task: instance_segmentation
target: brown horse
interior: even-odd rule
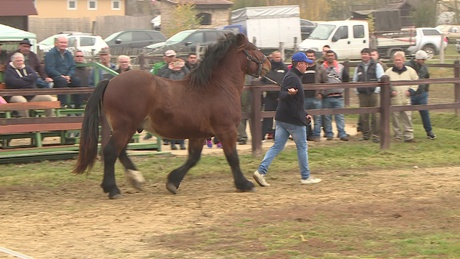
[[[186,173],[199,161],[205,138],[215,135],[221,142],[227,160],[231,168],[236,188],[241,191],[251,191],[255,185],[245,178],[240,168],[236,145],[237,126],[241,118],[240,98],[246,74],[257,77],[262,76],[270,69],[270,61],[242,34],[229,34],[207,49],[202,63],[184,79],[175,81],[161,78],[144,71],[134,70],[123,73],[110,80],[99,83],[87,104],[82,127],[78,161],[73,173],[80,174],[92,168],[97,155],[99,114],[103,112],[113,132],[107,144],[103,149],[104,163],[104,176],[101,186],[110,198],[117,198],[121,196],[115,180],[114,165],[118,157],[125,168],[125,174],[135,188],[140,189],[145,180],[127,155],[126,148],[128,142],[136,131],[140,132],[144,129],[169,139],[189,139],[188,156],[183,165],[168,174],[166,188],[174,195]]]

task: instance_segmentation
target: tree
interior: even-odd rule
[[[436,26],[436,1],[430,0],[421,0],[418,4],[416,10],[412,13],[414,23],[416,27],[432,27]]]
[[[197,17],[197,12],[194,4],[185,0],[181,0],[183,1],[179,1],[172,13],[171,18],[169,19],[167,28],[163,28],[163,33],[169,37],[179,32],[184,30],[195,29],[199,27],[202,18]]]

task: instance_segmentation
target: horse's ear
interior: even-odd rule
[[[240,45],[246,42],[247,40],[247,38],[245,34],[240,33],[235,36],[237,36],[237,40],[239,46]]]

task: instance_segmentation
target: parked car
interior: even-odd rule
[[[85,56],[91,56],[98,53],[101,49],[109,47],[108,46],[105,41],[99,36],[95,36],[87,33],[75,32],[64,32],[49,37],[42,41],[37,44],[40,51],[44,53],[48,52],[52,48],[55,46],[55,39],[61,36],[66,36],[68,39],[68,50],[73,52],[77,49],[82,50]]]
[[[194,30],[187,30],[177,33],[168,39],[167,39],[165,43],[159,43],[150,45],[144,48],[145,53],[154,55],[157,54],[163,54],[167,50],[174,50],[178,56],[185,56],[189,53],[197,51],[197,46],[204,47],[217,42],[218,39],[229,31],[224,30],[208,29],[196,29]]]
[[[126,30],[124,31],[120,31],[112,34],[105,39],[105,41],[112,51],[118,48],[142,48],[148,45],[152,44],[166,41],[166,38],[162,32],[155,30]]]
[[[456,39],[460,39],[460,25],[440,25],[435,28],[441,31],[447,39],[449,43],[456,43]]]
[[[445,49],[448,44],[446,37],[442,38],[442,32],[435,28],[421,27],[416,29],[416,34],[415,38],[416,44],[408,48],[407,50],[409,54],[413,55],[419,50],[423,50],[427,53],[429,58],[431,58],[435,55],[440,53],[441,46]]]

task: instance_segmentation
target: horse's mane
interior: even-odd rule
[[[219,66],[223,58],[229,58],[227,55],[232,46],[236,46],[238,41],[238,37],[232,33],[228,33],[223,37],[219,39],[217,43],[212,45],[208,47],[201,62],[190,74],[190,85],[194,87],[202,87],[206,86],[210,83],[211,79],[212,71],[218,66]]]

